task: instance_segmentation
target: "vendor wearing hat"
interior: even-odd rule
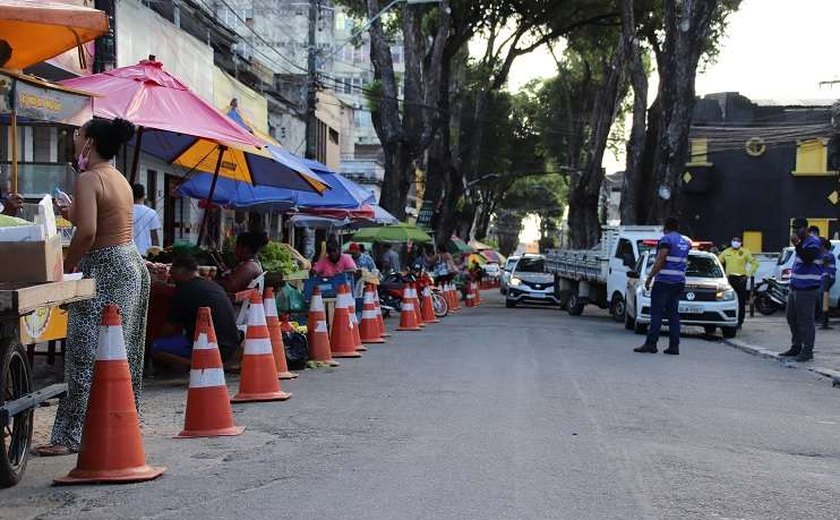
[[[787,319],[792,335],[791,348],[780,356],[793,357],[799,362],[812,360],[815,340],[815,311],[818,301],[820,301],[823,272],[821,256],[822,252],[822,245],[819,238],[808,233],[808,220],[802,217],[793,219],[791,241],[795,248],[796,256],[790,280],[790,289],[786,311]]]
[[[357,267],[360,269],[366,270],[372,273],[376,273],[377,269],[373,258],[364,251],[364,246],[354,242],[348,245],[348,251],[351,255]]]

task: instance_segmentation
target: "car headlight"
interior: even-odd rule
[[[732,289],[725,289],[727,290],[718,291],[716,294],[716,299],[719,301],[731,301],[736,299],[736,292]]]
[[[518,286],[521,284],[521,280],[515,277],[512,277],[510,280],[510,285],[513,286]]]

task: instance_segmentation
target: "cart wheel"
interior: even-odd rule
[[[443,296],[438,293],[433,293],[432,297],[433,309],[436,318],[441,318],[447,316],[449,309],[448,305],[446,301]]]
[[[33,410],[31,409],[10,418],[9,424],[5,425],[0,424],[1,429],[0,436],[0,487],[9,487],[17,484],[22,477],[28,460],[28,453],[32,438],[33,430]],[[24,349],[17,338],[0,340],[0,359],[2,363],[0,367],[0,405],[32,392],[32,378],[30,366]]]

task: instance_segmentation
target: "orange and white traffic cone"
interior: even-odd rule
[[[479,283],[474,283],[474,292],[475,302],[476,306],[480,306],[482,302],[481,299],[481,287]]]
[[[385,324],[383,314],[381,309],[380,300],[379,296],[378,291],[374,285],[373,289],[373,293],[377,316],[377,324],[379,329],[380,337],[385,338],[391,337],[391,334],[388,333]]]
[[[316,286],[313,290],[308,318],[307,329],[309,356],[310,360],[328,364],[331,366],[339,366],[339,363],[332,358],[329,334],[326,318],[326,312],[320,288]]]
[[[241,434],[244,428],[235,425],[226,384],[221,357],[218,347],[216,334],[213,325],[210,307],[200,307],[197,314],[190,377],[185,415],[184,429],[176,437],[185,438],[222,436],[233,436]]]
[[[364,345],[361,338],[360,329],[360,322],[356,310],[356,299],[354,295],[352,285],[347,285],[348,291],[346,297],[346,301],[348,306],[348,310],[353,327],[353,337],[356,347],[356,351],[363,352],[368,350]]]
[[[345,358],[343,357],[352,358],[361,357],[361,353],[357,351],[357,347],[353,330],[355,327],[350,316],[350,309],[348,300],[349,294],[347,284],[343,284],[338,287],[338,291],[330,338],[332,353],[332,357]]]
[[[400,331],[417,331],[421,330],[417,320],[415,304],[411,296],[411,290],[410,285],[407,284],[404,289],[401,309],[400,324],[397,330]]]
[[[271,287],[267,287],[264,292],[263,299],[263,305],[270,337],[277,375],[279,379],[284,380],[295,379],[299,375],[289,371],[286,359],[285,347],[282,336],[282,327],[278,315],[276,302],[273,289]]]
[[[413,303],[415,311],[416,316],[417,324],[420,328],[425,328],[426,325],[423,319],[421,308],[421,303],[418,292],[416,283],[410,284],[411,292],[411,296]]]
[[[474,289],[474,284],[471,280],[467,282],[466,297],[466,308],[472,308],[476,306],[475,296]]]
[[[282,391],[278,378],[269,331],[265,317],[262,297],[255,289],[250,297],[244,350],[241,365],[241,374],[238,393],[232,398],[231,402],[245,402],[287,400],[292,395]]]
[[[451,303],[450,311],[457,312],[461,310],[459,301],[460,299],[459,293],[455,284],[450,282],[449,287],[449,296]]]
[[[113,304],[107,304],[103,311],[99,334],[89,400],[83,428],[81,444],[76,467],[66,476],[53,480],[59,484],[112,483],[142,482],[156,478],[164,472],[165,468],[147,466],[125,346],[119,308]]]
[[[440,323],[440,320],[436,318],[434,311],[432,299],[432,290],[428,287],[424,287],[422,290],[422,296],[421,309],[423,320],[426,324],[431,324]]]
[[[361,339],[363,343],[374,343],[378,344],[385,343],[385,340],[381,338],[377,317],[376,309],[374,301],[374,293],[371,286],[368,284],[365,289],[361,323],[359,328]]]

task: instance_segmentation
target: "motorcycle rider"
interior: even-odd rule
[[[748,249],[744,247],[740,236],[734,236],[731,241],[731,247],[727,248],[719,255],[719,259],[723,265],[730,284],[736,292],[738,299],[738,328],[742,327],[745,317],[746,302],[748,298],[747,284],[749,277],[753,276],[759,267],[759,263]]]

